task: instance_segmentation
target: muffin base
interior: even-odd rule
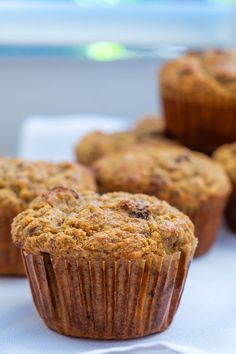
[[[187,214],[195,225],[195,235],[198,240],[198,245],[194,257],[200,256],[204,254],[214,245],[221,222],[224,211],[228,196],[212,197],[208,200],[203,203],[195,210],[183,210],[183,212]]]
[[[35,305],[39,314],[48,327],[62,334],[77,337],[104,339],[124,339],[140,337],[165,330],[172,321],[179,304],[189,267],[195,248],[186,247],[181,253],[177,252],[171,256],[161,257],[157,256],[144,260],[135,260],[103,261],[61,258],[53,257],[46,253],[35,255],[22,251],[24,261]]]
[[[208,100],[204,99],[197,101],[177,96],[176,97],[162,93],[162,99],[167,132],[170,136],[178,140],[189,148],[210,154],[218,147],[223,144],[236,141],[236,105],[229,100],[224,99],[220,100]]]
[[[24,267],[19,249],[17,249],[13,243],[11,236],[11,224],[14,217],[5,217],[1,216],[0,219],[0,275],[9,276],[20,276],[25,275]]]

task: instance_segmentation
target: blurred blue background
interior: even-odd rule
[[[1,97],[0,122],[0,154],[15,155],[21,124],[26,117],[33,115],[63,115],[83,113],[96,113],[125,116],[129,119],[134,119],[146,114],[160,111],[156,86],[156,71],[163,61],[180,55],[190,48],[199,49],[210,47],[236,47],[236,16],[234,1],[199,0],[193,1],[161,1],[135,0],[121,1],[117,0],[31,1],[0,1],[0,93]]]

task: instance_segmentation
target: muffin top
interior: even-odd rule
[[[71,187],[77,190],[87,189],[90,190],[96,190],[93,176],[87,168],[78,164],[68,163],[57,163],[57,164],[41,161],[33,162],[20,159],[16,159],[0,158],[0,208],[16,214],[17,213],[25,209],[32,200],[41,193],[57,185],[62,185],[66,187]]]
[[[136,138],[134,134],[130,132],[117,132],[109,134],[97,131],[96,131],[87,135],[77,144],[76,149],[76,154],[78,161],[86,165],[91,165],[93,162],[111,152],[119,151],[127,148],[134,144],[136,140]]]
[[[135,124],[134,127],[134,132],[139,140],[142,140],[142,138],[160,138],[165,136],[165,124],[164,119],[161,118],[157,116],[151,115],[153,116],[147,116],[138,120]]]
[[[234,186],[236,186],[236,143],[230,143],[232,144],[227,144],[223,145],[216,150],[213,155],[213,158],[219,162],[223,167],[227,173],[230,178],[230,179]]]
[[[76,156],[78,161],[88,166],[92,165],[92,163],[106,155],[116,152],[125,151],[131,148],[136,145],[141,144],[157,146],[168,145],[177,145],[176,141],[168,139],[163,136],[156,134],[154,137],[154,134],[138,133],[135,131],[125,131],[123,132],[117,132],[109,134],[104,133],[100,132],[94,132],[87,135],[77,144],[76,149]]]
[[[170,94],[174,91],[179,94],[187,92],[191,92],[194,96],[202,97],[205,96],[205,99],[209,99],[208,95],[218,95],[223,96],[226,98],[233,98],[236,94],[236,51],[230,50],[209,50],[201,52],[189,52],[181,58],[167,62],[160,71],[160,76],[161,88],[166,95]]]
[[[191,207],[198,206],[199,203],[209,198],[209,196],[224,195],[229,193],[231,189],[229,181],[222,167],[210,158],[203,154],[191,151],[186,148],[178,146],[167,146],[159,149],[147,146],[146,148],[137,148],[129,151],[111,154],[95,162],[94,167],[95,178],[97,179],[98,187],[101,192],[122,191],[126,191],[132,193],[145,193],[150,195],[154,195],[181,209],[185,206]]]
[[[55,188],[36,198],[25,211],[19,214],[14,220],[12,228],[13,239],[16,245],[28,252],[36,254],[47,252],[54,255],[69,256],[103,259],[141,259],[156,255],[170,255],[188,246],[193,247],[196,243],[193,225],[189,218],[168,204],[156,198],[140,194],[135,195],[127,193],[118,192],[101,195],[91,192],[78,192],[62,187]]]

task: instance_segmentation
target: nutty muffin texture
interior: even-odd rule
[[[92,190],[96,189],[93,176],[87,168],[78,164],[68,163],[52,163],[39,161],[37,162],[33,162],[20,159],[16,159],[0,158],[0,209],[4,211],[4,215],[6,215],[7,211],[12,215],[13,209],[16,214],[25,209],[32,200],[41,193],[57,185],[62,185],[66,187],[72,187],[77,190],[87,189]]]
[[[213,158],[221,164],[227,173],[234,187],[236,187],[236,143],[231,143],[233,144],[226,144],[218,148],[213,154]]]
[[[229,99],[235,98],[236,92],[236,51],[230,50],[208,50],[201,52],[189,52],[184,56],[178,59],[170,61],[164,65],[160,72],[160,80],[162,90],[166,96],[173,93],[180,95],[187,93],[189,94],[189,99],[203,98],[206,101],[212,98],[215,100],[217,96]]]
[[[53,255],[70,256],[76,256],[103,259],[118,259],[122,258],[135,259],[143,259],[153,255],[168,255],[181,250],[186,246],[192,246],[196,244],[193,225],[189,218],[167,203],[159,200],[157,198],[139,194],[134,195],[127,193],[118,192],[99,195],[93,192],[78,192],[62,187],[57,187],[40,196],[33,201],[28,209],[18,215],[14,220],[12,228],[13,238],[16,245],[31,253],[38,254],[42,252],[48,252]]]
[[[196,207],[205,200],[212,196],[228,195],[231,189],[230,183],[223,169],[219,164],[203,154],[191,151],[186,148],[178,146],[170,146],[158,149],[148,146],[144,149],[140,148],[133,149],[129,151],[111,154],[96,162],[93,167],[98,186],[101,192],[122,191],[133,193],[139,192],[157,196],[159,198],[167,201],[174,206],[183,210]]]

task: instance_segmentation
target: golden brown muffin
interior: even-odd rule
[[[165,124],[164,119],[157,116],[151,115],[140,119],[135,123],[134,128],[133,130],[136,135],[138,140],[140,141],[144,140],[148,138],[152,139],[161,138],[165,138]]]
[[[221,219],[225,204],[231,189],[229,181],[225,173],[220,165],[208,157],[200,153],[192,152],[186,148],[175,146],[156,149],[151,147],[133,149],[129,151],[111,154],[97,161],[94,165],[94,171],[100,192],[125,191],[132,193],[145,193],[150,195],[154,195],[163,200],[167,201],[172,205],[178,208],[189,216],[195,224],[196,234],[199,240],[199,245],[195,255],[200,255],[204,253],[211,247],[214,242]]]
[[[190,148],[209,153],[222,144],[236,140],[236,52],[231,50],[208,50],[203,52],[191,52],[178,59],[167,62],[162,68],[159,75],[160,87],[163,104],[167,132]]]
[[[188,217],[166,203],[156,198],[140,194],[134,195],[127,193],[109,193],[101,196],[93,192],[82,192],[78,194],[74,191],[61,187],[56,187],[33,201],[27,210],[18,215],[13,222],[12,231],[15,244],[21,248],[36,308],[48,327],[66,335],[91,338],[129,338],[138,337],[164,330],[171,323],[178,306],[190,262],[196,246],[193,225]]]
[[[231,143],[233,144],[226,144],[220,147],[214,152],[213,156],[222,166],[225,170],[229,177],[233,187],[233,189],[226,208],[226,212],[225,212],[227,224],[228,224],[232,231],[236,232],[236,143]]]
[[[0,275],[24,275],[24,270],[19,251],[13,246],[11,238],[10,229],[13,218],[20,212],[27,208],[29,204],[35,197],[56,185],[61,185],[74,188],[77,190],[84,189],[95,190],[95,183],[92,175],[85,167],[77,164],[65,163],[56,164],[44,162],[32,162],[19,159],[14,159],[0,158]]]
[[[97,160],[110,153],[122,151],[129,149],[138,144],[152,145],[157,147],[164,145],[175,145],[179,144],[176,141],[168,139],[163,136],[156,135],[156,137],[150,134],[141,134],[134,131],[126,132],[119,132],[108,134],[100,132],[94,132],[87,135],[77,144],[76,149],[76,156],[78,161],[88,166]]]

